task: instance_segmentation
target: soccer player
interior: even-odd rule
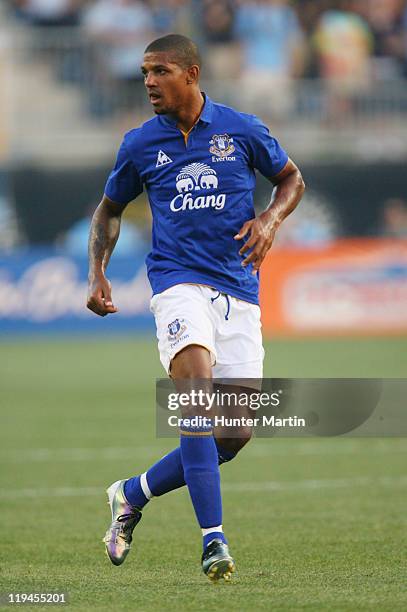
[[[105,272],[119,234],[121,214],[127,205],[146,188],[153,216],[152,249],[146,260],[149,279],[153,290],[151,309],[155,317],[160,357],[163,367],[175,382],[198,379],[210,382],[212,378],[262,378],[263,354],[258,296],[259,269],[280,224],[300,201],[304,188],[300,171],[260,119],[214,102],[199,87],[201,60],[196,45],[184,36],[172,34],[155,40],[146,48],[142,67],[147,93],[156,116],[125,135],[117,156],[116,164],[107,181],[104,197],[93,215],[89,241],[90,262],[88,308],[100,316],[118,312],[111,295],[111,287]],[[114,565],[122,564],[130,549],[133,531],[150,499],[187,485],[203,538],[202,568],[211,580],[229,579],[235,568],[223,530],[219,465],[232,459],[250,438],[250,431],[242,431],[235,437],[227,437],[213,431],[210,421],[205,427],[180,426],[180,446],[162,458],[144,473],[113,483],[107,491],[113,519],[104,539],[108,556]],[[270,206],[256,218],[253,204],[256,168],[276,186]]]

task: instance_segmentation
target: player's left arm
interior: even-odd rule
[[[292,160],[288,159],[287,163],[279,173],[269,179],[275,186],[272,199],[268,208],[256,218],[245,222],[239,232],[234,238],[240,240],[249,234],[248,239],[239,252],[242,256],[251,249],[251,253],[241,262],[244,267],[251,263],[253,264],[253,274],[256,274],[273,242],[276,231],[284,220],[296,207],[300,201],[305,189],[305,184],[300,171]]]

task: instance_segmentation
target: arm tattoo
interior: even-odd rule
[[[102,263],[108,247],[108,238],[105,226],[101,223],[96,221],[92,224],[89,239],[89,256],[92,261]]]
[[[120,216],[106,217],[102,214],[100,218],[100,212],[96,211],[95,215],[92,221],[90,232],[88,247],[90,267],[92,269],[99,267],[106,268],[118,238],[120,230]]]

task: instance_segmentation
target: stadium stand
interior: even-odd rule
[[[405,151],[407,53],[405,45],[407,10],[405,0],[292,2],[284,0],[197,2],[183,0],[151,1],[127,0],[55,3],[18,0],[2,6],[2,40],[13,68],[9,72],[7,85],[12,97],[11,154],[35,157],[52,161],[74,157],[106,159],[114,151],[116,134],[146,118],[150,112],[137,67],[146,41],[166,31],[181,31],[196,37],[204,50],[206,84],[214,97],[231,105],[238,98],[240,108],[257,113],[284,132],[288,149],[293,141],[301,156],[314,155],[322,150],[332,155],[345,154],[352,146],[356,128],[358,132],[358,152],[361,156],[380,157],[380,148],[377,144],[384,122],[387,153],[396,157]]]

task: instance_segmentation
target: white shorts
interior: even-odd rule
[[[150,308],[155,317],[160,358],[163,367],[169,374],[171,361],[177,353],[189,345],[196,344],[205,347],[211,353],[213,378],[262,378],[264,351],[262,344],[260,313],[259,306],[227,295],[207,286],[191,284],[177,284],[159,294],[154,295],[151,301]]]

